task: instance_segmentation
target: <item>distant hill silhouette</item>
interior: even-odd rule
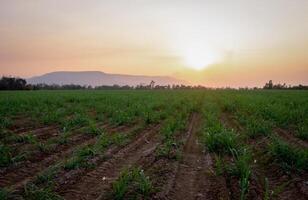
[[[27,83],[32,84],[38,84],[43,83],[51,85],[52,84],[64,85],[67,84],[86,85],[90,85],[94,87],[97,86],[104,85],[108,86],[117,85],[122,86],[127,85],[132,86],[141,85],[139,84],[148,85],[153,80],[156,85],[164,85],[183,84],[187,84],[187,82],[181,80],[166,76],[151,76],[133,75],[111,74],[106,73],[98,71],[83,71],[79,72],[67,71],[59,71],[57,72],[53,72],[38,76],[27,79]]]

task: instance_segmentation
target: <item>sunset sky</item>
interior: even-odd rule
[[[202,84],[208,86],[261,86],[270,79],[278,82],[292,84],[308,84],[308,0],[176,0],[65,0],[0,0],[0,75],[12,75],[26,78],[54,71],[100,71],[111,73],[146,75],[162,75],[171,76],[188,81],[193,84]]]

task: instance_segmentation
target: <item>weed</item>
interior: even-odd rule
[[[47,153],[51,151],[52,150],[50,145],[47,144],[42,142],[37,142],[36,144],[35,142],[35,146],[39,149],[38,150],[44,153]]]
[[[118,134],[113,134],[110,139],[111,140],[113,144],[120,145],[122,145],[126,143],[128,139],[126,135],[121,133],[116,133]]]
[[[56,142],[61,145],[67,144],[69,139],[70,134],[69,133],[65,133],[65,132],[61,134],[60,133],[60,137],[56,139],[58,140]]]
[[[271,126],[267,121],[261,120],[251,119],[246,122],[247,125],[246,126],[247,135],[251,138],[255,138],[259,136],[266,136],[270,135],[272,127]]]
[[[12,162],[12,156],[11,149],[7,146],[3,144],[0,143],[0,167],[4,167],[8,165]]]
[[[248,149],[244,149],[240,151],[232,149],[232,153],[235,160],[235,169],[234,171],[236,175],[240,178],[240,187],[241,191],[240,198],[242,200],[246,199],[246,195],[248,191],[249,187],[249,181],[251,173],[250,164],[251,158],[251,154],[246,150]]]
[[[11,159],[11,163],[16,163],[27,159],[30,153],[31,152],[26,151],[24,152],[23,152],[15,156]]]
[[[179,146],[174,139],[170,139],[166,141],[157,149],[156,153],[158,157],[162,157],[170,159],[174,159],[179,160],[180,156]]]
[[[8,127],[12,124],[12,122],[9,118],[5,117],[0,117],[0,129],[4,129]]]
[[[10,141],[20,143],[24,143],[35,144],[37,141],[36,137],[30,132],[30,133],[23,135],[12,135],[10,139]]]
[[[277,198],[279,194],[283,191],[284,191],[284,190],[290,183],[290,181],[286,181],[288,182],[285,182],[275,188],[272,192],[272,196],[273,198]]]
[[[0,188],[0,199],[3,200],[7,200],[9,198],[10,194],[10,192],[5,188]]]
[[[215,174],[218,176],[223,175],[226,170],[225,167],[226,169],[225,165],[226,165],[223,158],[222,157],[218,155],[219,156],[215,156]]]
[[[95,155],[95,152],[92,147],[87,146],[87,147],[82,148],[77,151],[74,156],[65,163],[64,167],[66,170],[70,170],[82,167],[86,168],[93,167],[86,161]]]
[[[133,168],[129,170],[127,169],[126,169],[122,172],[120,176],[113,184],[113,198],[119,200],[129,198],[128,196],[132,197],[133,198],[140,197],[138,198],[144,199],[148,198],[153,191],[153,187],[151,182],[148,176],[145,175],[144,171],[139,168]]]
[[[296,148],[277,138],[272,138],[272,141],[269,147],[269,151],[270,153],[273,157],[282,167],[284,169],[288,171],[292,170],[308,170],[308,150]]]
[[[79,113],[75,113],[72,118],[71,118],[68,120],[64,122],[63,127],[64,129],[69,130],[70,130],[74,128],[79,127],[86,126],[90,124],[90,121],[88,117],[84,115]]]
[[[264,181],[264,192],[265,190],[264,194],[264,198],[262,199],[266,200],[270,200],[271,192],[270,194],[269,183],[268,178],[265,178]]]
[[[113,184],[113,195],[115,199],[119,200],[124,199],[124,197],[128,189],[128,183],[130,182],[131,178],[130,172],[128,170],[124,170],[121,174],[117,181],[116,180]]]
[[[214,129],[208,129],[205,135],[205,143],[207,147],[210,152],[222,153],[226,153],[231,154],[231,149],[236,149],[238,145],[237,144],[238,137],[237,136],[232,130],[230,130],[222,128],[220,131],[220,132],[215,131],[211,131]]]
[[[103,130],[97,127],[96,124],[92,123],[90,123],[90,124],[87,128],[86,132],[92,135],[96,135],[94,136],[98,135],[101,135],[103,132]]]
[[[24,194],[26,199],[33,200],[47,200],[45,199],[52,200],[61,200],[64,199],[52,191],[52,188],[48,187],[42,188],[40,188],[33,184],[27,184],[24,188]]]
[[[308,122],[307,122],[304,124],[299,126],[298,130],[297,130],[295,135],[299,138],[303,140],[308,140]]]
[[[35,183],[36,184],[40,184],[49,183],[53,181],[53,179],[58,171],[59,170],[59,166],[58,165],[54,165],[56,166],[53,166],[44,171],[36,176]]]

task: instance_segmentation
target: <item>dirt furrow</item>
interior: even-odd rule
[[[150,130],[143,132],[132,142],[116,153],[112,158],[105,162],[101,163],[98,167],[81,177],[80,180],[71,185],[64,185],[59,189],[58,193],[66,199],[95,199],[99,197],[104,198],[111,194],[106,194],[106,193],[110,187],[110,185],[119,175],[121,171],[125,168],[129,167],[134,164],[143,157],[144,157],[153,152],[147,150],[151,149],[155,149],[159,142],[159,138],[157,132],[159,127],[155,127]]]
[[[213,181],[213,163],[210,153],[204,154],[202,146],[199,142],[197,134],[200,130],[201,126],[201,118],[198,114],[194,114],[188,130],[189,135],[184,147],[183,152],[183,158],[179,164],[175,178],[171,189],[167,195],[167,199],[182,199],[186,200],[199,199],[218,199],[214,196],[214,192],[210,189],[214,189],[214,184],[218,184]]]
[[[269,137],[262,137],[258,139],[249,139],[246,141],[254,150],[254,162],[252,166],[252,171],[250,184],[247,199],[262,199],[267,191],[270,197],[274,197],[278,199],[304,199],[308,196],[307,187],[305,180],[307,180],[307,174],[303,174],[300,176],[296,174],[286,174],[276,163],[268,164],[273,161],[271,159],[270,161],[266,151],[270,142]],[[237,127],[233,125],[238,123],[229,115],[231,114],[224,113],[225,117],[224,116],[222,122],[225,126],[229,128],[233,128],[237,131],[241,132],[245,129],[242,127]],[[280,130],[273,132],[278,135],[278,136],[291,144],[300,146],[298,142],[303,142],[294,138],[287,133],[280,129]],[[265,179],[267,179],[268,183],[268,192],[265,185]]]
[[[51,126],[44,126],[32,128],[24,129],[22,129],[10,130],[14,133],[18,135],[25,135],[30,133],[36,136],[39,136],[43,134],[47,131],[53,131],[59,129],[59,127],[54,125],[49,125]]]
[[[57,146],[54,152],[50,154],[40,153],[34,157],[34,160],[26,161],[23,166],[19,166],[18,168],[14,169],[2,174],[0,181],[0,187],[8,187],[14,190],[17,190],[23,187],[26,183],[30,181],[40,172],[46,168],[56,163],[60,160],[67,158],[77,149],[95,143],[96,138],[90,135],[86,135],[81,133],[77,134],[70,138],[70,140],[68,144]],[[114,132],[124,130],[123,126],[116,128],[112,128],[109,132]]]
[[[293,134],[286,131],[282,129],[278,128],[276,130],[275,128],[275,133],[281,138],[287,142],[293,144],[291,145],[297,146],[308,149],[308,142],[301,140],[295,137]]]
[[[95,143],[95,138],[84,138],[80,137],[76,142],[75,140],[73,146],[66,146],[62,148],[57,148],[57,152],[46,157],[40,156],[39,162],[26,162],[22,167],[7,173],[1,177],[0,183],[0,187],[9,187],[13,189],[16,189],[21,187],[38,173],[43,170],[49,166],[54,164],[59,160],[65,158],[69,155],[76,149],[80,147]]]

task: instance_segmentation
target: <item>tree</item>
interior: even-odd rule
[[[8,77],[2,77],[0,80],[0,90],[22,90],[27,89],[27,84],[26,80],[20,78]]]

